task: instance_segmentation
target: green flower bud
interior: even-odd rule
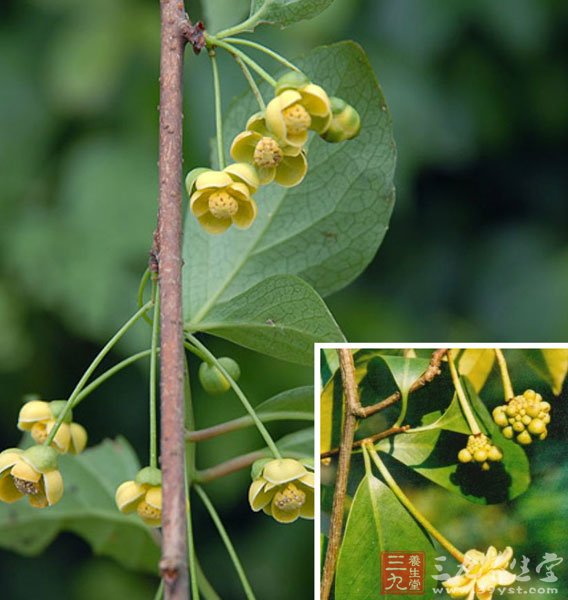
[[[300,72],[296,71],[289,71],[277,80],[275,88],[275,95],[278,95],[285,90],[289,89],[293,89],[297,90],[302,89],[307,86],[310,82],[307,76]]]
[[[212,395],[222,394],[230,389],[230,383],[217,367],[203,362],[200,366],[198,373],[199,379],[205,391]],[[228,357],[224,357],[217,359],[233,380],[237,381],[240,376],[240,368],[237,362]]]
[[[340,98],[333,97],[330,99],[332,114],[332,118],[328,128],[321,137],[328,142],[336,143],[351,139],[357,136],[361,127],[361,121],[358,112],[350,105]]]
[[[160,469],[153,467],[148,466],[141,469],[137,474],[134,481],[138,484],[142,485],[146,484],[150,486],[161,486],[162,482],[162,475]]]

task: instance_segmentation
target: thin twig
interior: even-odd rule
[[[409,390],[409,393],[414,392],[428,384],[437,376],[441,373],[440,365],[443,358],[447,353],[449,349],[437,349],[432,354],[429,366],[426,370],[412,385]],[[371,406],[363,407],[362,412],[364,418],[368,417],[381,411],[398,402],[401,398],[401,394],[397,391],[385,399]]]
[[[360,407],[352,352],[348,349],[338,349],[339,358],[345,401],[345,416],[340,448],[337,475],[334,493],[327,549],[322,577],[320,599],[328,600],[331,592],[340,544],[343,525],[344,504],[345,500],[351,456],[351,449],[353,444],[357,418],[355,413]]]
[[[183,57],[186,40],[183,29],[188,23],[183,0],[161,0],[160,122],[159,133],[159,197],[157,247],[152,248],[157,258],[159,276],[160,312],[161,452],[160,460],[163,478],[162,543],[162,557],[160,563],[160,572],[163,579],[165,600],[186,600],[189,596],[187,561],[187,532],[184,441],[184,362],[181,287],[182,191],[182,123]]]
[[[266,450],[258,450],[231,459],[216,465],[213,467],[199,471],[196,473],[194,478],[197,483],[204,483],[217,479],[235,472],[251,465],[256,461],[262,458],[266,458],[267,454]]]
[[[403,425],[405,426],[392,427],[384,431],[354,442],[352,446],[352,450],[358,448],[367,443],[374,443],[400,433],[404,433],[410,429],[410,425]],[[340,448],[334,448],[330,450],[322,453],[321,452],[320,459],[328,458],[339,453]]]

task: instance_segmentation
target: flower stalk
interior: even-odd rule
[[[461,408],[473,435],[479,435],[482,433],[468,400],[464,390],[453,358],[450,352],[447,356],[452,379]]]
[[[499,367],[502,381],[504,395],[504,399],[506,403],[508,402],[515,396],[505,357],[503,353],[500,349],[496,348],[494,350],[496,359]]]

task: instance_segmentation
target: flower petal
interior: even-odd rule
[[[216,189],[228,186],[233,181],[227,173],[220,171],[209,170],[198,176],[195,182],[195,190],[203,190],[208,188],[212,188]]]
[[[306,499],[304,503],[300,509],[300,517],[307,519],[313,519],[315,514],[314,499],[314,493],[306,493]]]
[[[264,112],[257,112],[251,116],[248,120],[246,124],[246,129],[258,133],[263,136],[268,132],[266,125]]]
[[[23,494],[16,488],[11,477],[7,473],[0,477],[0,501],[8,503],[14,502],[22,498]]]
[[[246,184],[253,194],[259,185],[258,177],[254,167],[246,162],[239,162],[227,166],[223,171],[230,175],[233,181]]]
[[[198,218],[202,216],[209,211],[209,197],[211,193],[210,189],[205,191],[197,191],[193,193],[190,199],[190,210],[194,216]]]
[[[47,499],[44,493],[40,493],[36,495],[31,495],[27,496],[30,505],[35,508],[46,508],[49,504]]]
[[[224,232],[231,226],[232,222],[231,218],[218,219],[208,212],[198,217],[198,220],[201,225],[208,233],[215,234],[219,234]]]
[[[275,491],[270,491],[268,492],[262,488],[251,495],[251,490],[249,490],[249,503],[253,511],[257,512],[262,509],[270,503],[275,495]]]
[[[232,197],[239,201],[251,201],[251,196],[249,188],[247,184],[240,182],[234,182],[229,186],[228,191]]]
[[[85,448],[87,443],[88,437],[86,429],[81,425],[77,423],[70,423],[71,442],[69,450],[72,454],[80,454]]]
[[[239,202],[239,207],[237,213],[231,217],[234,225],[241,229],[245,229],[251,226],[255,219],[257,214],[257,206],[255,201],[251,199],[250,201]]]
[[[17,426],[21,430],[30,430],[32,426],[35,422],[53,419],[53,416],[48,402],[36,400],[34,400],[24,404],[19,413]]]
[[[284,511],[279,508],[273,501],[271,504],[271,513],[273,518],[280,523],[290,523],[295,521],[299,518],[300,512],[300,508],[293,511]]]
[[[25,481],[36,483],[40,480],[42,474],[37,471],[23,459],[22,459],[13,466],[11,470],[11,475]]]
[[[115,501],[120,511],[124,513],[129,513],[135,511],[138,503],[142,499],[146,492],[146,488],[143,486],[133,481],[126,481],[119,486],[115,494]]]
[[[307,473],[299,479],[300,482],[306,486],[313,489],[315,488],[315,476],[313,472],[307,471]]]
[[[276,172],[276,167],[258,167],[257,170],[259,181],[261,185],[266,185],[270,183],[274,180]]]
[[[13,448],[12,449],[8,449],[0,453],[0,473],[10,468],[20,460],[20,456],[22,453],[22,449]]]
[[[263,478],[272,483],[279,484],[286,483],[305,476],[308,472],[300,462],[294,459],[285,458],[283,459],[276,459],[271,461],[264,466],[263,473]]]
[[[62,453],[67,453],[69,449],[71,441],[71,434],[69,425],[63,421],[59,427],[55,436],[52,443],[53,446]],[[46,423],[46,431],[48,436],[55,425],[55,420]]]
[[[326,117],[331,114],[331,106],[329,98],[327,94],[323,88],[314,84],[309,84],[302,88],[300,92],[302,96],[302,103],[311,115],[318,117]]]
[[[503,569],[508,567],[511,560],[513,556],[513,551],[511,547],[506,547],[504,551],[499,553],[499,554],[493,562],[492,568],[497,569]]]
[[[45,495],[49,505],[54,505],[63,497],[64,487],[63,479],[59,470],[53,470],[43,474],[43,479],[45,490]]]
[[[245,131],[238,134],[234,139],[231,145],[230,152],[233,159],[239,162],[252,162],[254,155],[254,151],[258,142],[262,137],[259,133],[251,131]]]
[[[286,140],[286,126],[279,100],[279,97],[275,97],[267,106],[266,111],[266,125],[269,131],[275,135],[279,139]]]
[[[299,184],[305,176],[307,172],[307,161],[304,153],[300,152],[297,156],[285,156],[276,169],[275,180],[277,183],[285,187],[291,187]]]
[[[163,487],[159,486],[152,487],[146,492],[145,499],[148,504],[154,508],[162,510],[162,488]]]

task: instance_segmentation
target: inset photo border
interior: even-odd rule
[[[314,597],[323,600],[370,600],[374,598],[459,598],[487,600],[520,596],[529,600],[545,596],[568,597],[568,540],[565,535],[568,465],[566,452],[568,413],[565,380],[568,373],[568,344],[518,344],[368,343],[364,344],[316,344],[314,365],[315,414],[316,492],[315,550],[314,561],[316,571]]]

